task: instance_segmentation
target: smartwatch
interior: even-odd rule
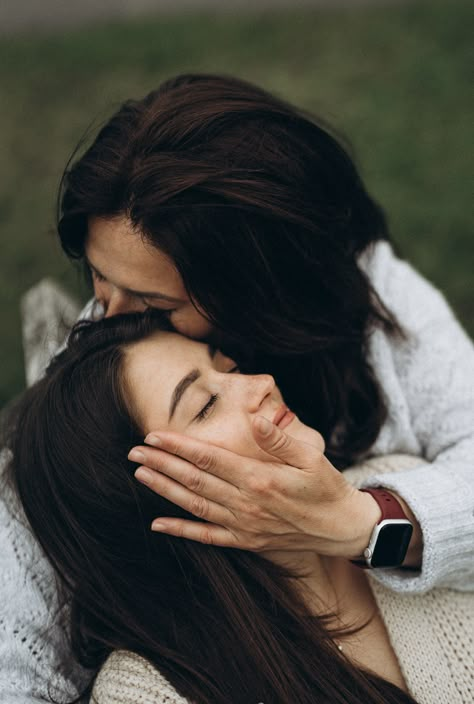
[[[382,516],[372,531],[369,543],[363,554],[363,558],[351,561],[362,568],[387,568],[400,566],[405,558],[413,531],[413,525],[407,518],[400,504],[394,496],[382,488],[367,488],[360,490],[371,494],[377,502],[382,512]]]

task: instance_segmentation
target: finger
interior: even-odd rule
[[[201,469],[232,484],[237,487],[242,484],[242,478],[248,474],[247,466],[254,461],[225,449],[190,437],[171,432],[161,432],[148,434],[145,439],[145,443],[182,458]]]
[[[194,493],[168,477],[146,467],[139,467],[135,473],[135,478],[153,491],[169,501],[201,519],[222,525],[232,521],[233,514],[224,507]]]
[[[161,532],[178,537],[192,540],[196,542],[223,547],[230,547],[234,548],[239,547],[237,539],[232,532],[220,526],[209,523],[202,523],[175,518],[161,518],[152,521],[152,530],[155,532]]]
[[[237,491],[233,485],[220,478],[206,472],[180,457],[158,449],[144,446],[140,446],[132,449],[128,456],[130,460],[140,463],[151,469],[156,470],[173,479],[197,494],[222,504],[228,503]]]
[[[262,416],[257,416],[254,420],[252,428],[253,428],[254,436],[258,444],[262,449],[275,458],[284,463],[302,469],[308,469],[314,466],[315,461],[318,451],[315,447],[291,437],[285,433],[277,426]]]

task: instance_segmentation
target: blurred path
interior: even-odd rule
[[[132,18],[144,15],[159,14],[160,12],[175,13],[213,9],[226,12],[233,12],[246,9],[291,8],[342,6],[387,5],[396,2],[407,2],[411,0],[0,0],[0,35],[34,31],[46,31],[78,26],[92,22]]]

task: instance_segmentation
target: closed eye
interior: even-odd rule
[[[169,316],[177,310],[176,308],[170,309],[166,309],[160,308],[156,306],[150,305],[145,299],[141,299],[143,303],[146,307],[145,310],[148,311],[158,311],[164,315],[168,317]]]
[[[198,414],[195,416],[194,421],[200,422],[206,419],[209,414],[213,408],[219,398],[219,394],[212,394],[208,401]]]
[[[101,274],[94,269],[93,269],[90,267],[89,266],[92,277],[99,282],[103,282],[106,281],[106,278]]]

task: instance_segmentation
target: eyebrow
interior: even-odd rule
[[[195,368],[185,375],[176,386],[174,390],[171,398],[168,422],[170,422],[174,414],[179,403],[187,389],[201,376],[201,372],[199,369]],[[214,359],[217,352],[217,348],[211,345],[208,345],[208,352],[211,359]]]
[[[182,303],[185,302],[181,299],[168,296],[165,294],[158,292],[137,291],[126,287],[117,287],[121,290],[132,296],[140,298],[149,298],[159,300],[163,300],[172,303]],[[107,280],[107,279],[97,267],[93,265],[87,257],[85,257],[85,261],[88,267],[95,273],[100,277]]]
[[[188,374],[184,376],[174,389],[171,400],[169,414],[168,422],[170,422],[174,414],[179,403],[187,389],[201,376],[201,371],[198,369],[192,369]]]

